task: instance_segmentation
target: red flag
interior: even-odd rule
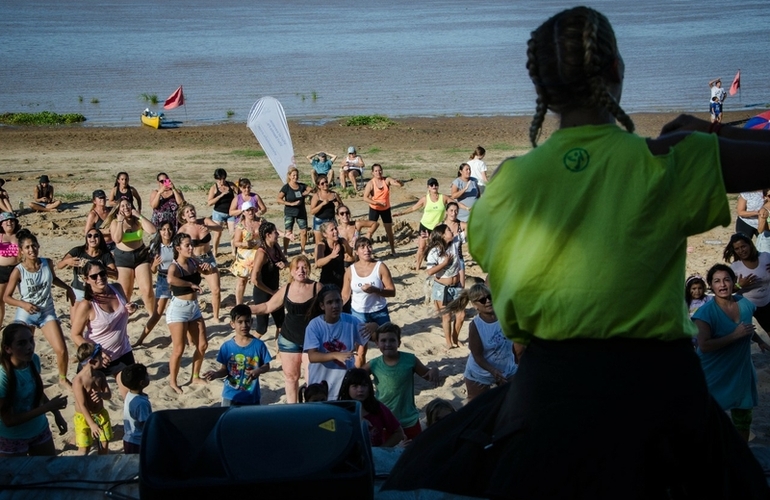
[[[182,86],[181,86],[164,102],[164,109],[171,109],[175,108],[184,104],[184,98]]]
[[[729,95],[731,95],[731,96],[736,94],[740,88],[740,71],[739,69],[733,81],[729,91]]]

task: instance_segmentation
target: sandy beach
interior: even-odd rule
[[[33,128],[0,127],[0,174],[16,208],[21,200],[26,206],[39,176],[46,173],[65,204],[62,212],[47,214],[24,213],[20,222],[39,236],[42,256],[58,262],[69,249],[84,243],[84,225],[93,189],[111,189],[118,171],[127,171],[147,207],[157,172],[166,172],[202,216],[211,214],[205,198],[216,168],[225,168],[231,180],[248,177],[269,208],[265,218],[282,227],[283,208],[275,200],[282,184],[245,123],[153,130],[145,127],[115,128],[79,127]],[[492,170],[507,156],[522,154],[529,150],[529,117],[447,117],[404,119],[385,131],[343,126],[337,121],[317,126],[293,122],[289,124],[302,182],[308,183],[310,167],[304,156],[322,150],[342,156],[347,147],[354,144],[368,165],[382,163],[386,175],[410,182],[390,192],[394,211],[406,209],[426,193],[425,180],[435,176],[446,194],[459,166],[478,144],[487,148],[486,163]],[[397,287],[396,297],[388,301],[392,320],[404,328],[403,350],[415,353],[422,362],[440,368],[441,384],[435,388],[421,380],[416,381],[416,402],[421,409],[434,397],[446,398],[459,408],[466,399],[462,374],[469,351],[466,346],[446,352],[440,323],[431,304],[425,304],[424,273],[412,271],[416,246],[414,235],[421,214],[414,213],[395,221],[398,256],[390,258],[382,228],[375,235],[375,251],[389,266]],[[147,365],[152,381],[147,391],[154,410],[218,406],[223,388],[220,380],[204,386],[188,386],[192,351],[187,348],[179,378],[185,392],[178,396],[167,384],[170,338],[163,319],[141,348],[134,350],[137,361]],[[711,265],[721,261],[723,248],[733,230],[732,225],[692,237],[688,243],[687,273],[705,273]],[[760,407],[755,409],[752,429],[756,443],[770,444],[770,356],[753,353],[759,379]],[[208,291],[201,296],[210,343],[203,370],[215,369],[217,348],[232,335],[228,324],[213,319]],[[285,399],[279,358],[261,379],[263,404],[279,403]],[[36,353],[40,354],[48,396],[59,394],[53,351],[38,332]],[[639,135],[654,136],[676,113],[633,114]],[[122,402],[117,395],[107,404],[117,439],[111,444],[112,453],[122,452]],[[75,454],[72,427],[74,403],[70,394],[70,404],[63,413],[71,428],[65,436],[55,436],[57,451],[64,455]],[[71,356],[75,350],[69,338],[70,324],[69,309],[62,290],[55,287],[57,308]],[[235,277],[222,273],[222,311],[225,315],[234,304]],[[143,308],[128,324],[132,341],[139,335],[149,315]],[[224,232],[218,262],[221,269],[230,267],[229,234]],[[364,217],[367,207],[359,196],[345,198],[356,218]],[[264,339],[272,354],[276,355],[275,331],[272,325]],[[725,122],[749,118],[748,113],[726,113]],[[476,265],[466,270],[469,277],[484,278],[484,272]],[[545,122],[543,141],[557,124],[551,117]],[[71,281],[71,269],[57,273],[65,282]],[[300,251],[295,243],[290,248],[289,259]],[[465,340],[470,313],[459,338]],[[370,347],[369,359],[380,355],[375,347]],[[6,322],[13,319],[14,308],[8,307]],[[730,197],[731,208],[735,210],[735,196]],[[74,376],[74,364],[70,365],[70,376]]]

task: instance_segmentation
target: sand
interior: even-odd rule
[[[40,174],[49,175],[57,193],[67,201],[62,212],[42,215],[25,212],[20,221],[39,235],[42,256],[59,261],[71,247],[83,244],[85,220],[92,190],[110,188],[118,171],[129,171],[132,183],[147,205],[157,172],[166,172],[204,216],[211,213],[204,202],[216,168],[226,168],[231,180],[248,176],[268,206],[267,219],[280,224],[284,210],[275,202],[281,183],[265,156],[255,156],[260,146],[243,123],[170,129],[73,127],[33,128],[0,127],[0,176],[8,181],[5,186],[15,206],[27,201]],[[342,126],[338,121],[316,126],[291,121],[290,130],[304,182],[308,182],[310,167],[303,156],[322,150],[341,156],[349,145],[355,145],[367,164],[382,163],[386,175],[409,181],[404,188],[394,188],[391,193],[394,212],[406,209],[425,193],[425,179],[435,176],[446,193],[460,163],[467,160],[473,148],[480,144],[487,149],[486,163],[492,169],[507,157],[528,151],[529,117],[449,117],[400,119],[397,126],[382,130]],[[432,305],[425,305],[424,274],[412,271],[416,246],[413,235],[421,214],[414,213],[395,221],[398,257],[390,257],[382,228],[376,234],[375,250],[392,271],[397,289],[396,297],[388,301],[392,320],[404,328],[403,350],[415,353],[422,362],[439,367],[442,382],[435,388],[420,379],[416,381],[416,402],[421,409],[434,397],[446,398],[459,408],[466,398],[462,374],[469,351],[465,346],[445,352],[441,327]],[[166,323],[162,319],[143,347],[135,350],[136,360],[148,366],[152,381],[147,391],[154,410],[216,406],[221,398],[222,381],[216,381],[204,386],[184,384],[182,396],[170,390],[167,381],[170,341]],[[724,244],[734,229],[721,227],[689,239],[687,273],[704,272],[720,259]],[[756,409],[753,430],[756,442],[767,444],[770,427],[770,375],[767,355],[753,354],[760,382],[760,407]],[[228,324],[213,320],[209,303],[204,312],[210,342],[203,370],[215,369],[217,348],[232,335]],[[275,360],[261,380],[263,405],[285,401],[280,360]],[[53,352],[38,332],[37,352],[41,358],[47,395],[59,394]],[[639,134],[656,137],[661,127],[677,114],[634,114]],[[73,405],[72,396],[63,416],[71,423],[69,433],[55,437],[57,450],[67,456],[75,453],[72,425]],[[122,450],[122,402],[117,395],[107,404],[117,436],[111,450]],[[54,289],[59,317],[72,355],[69,311],[61,289]],[[223,314],[234,305],[234,277],[224,273],[222,280]],[[136,340],[149,316],[144,309],[129,322],[129,335]],[[356,196],[345,199],[355,217],[363,217],[368,207]],[[180,383],[189,381],[192,350],[186,350],[179,379]],[[272,354],[276,354],[275,331],[272,325],[264,338]],[[229,244],[223,245],[218,262],[221,268],[229,267]],[[482,270],[477,265],[466,270],[469,278],[484,278]],[[726,121],[748,118],[746,113],[726,113]],[[556,124],[550,117],[546,122],[543,140]],[[466,339],[471,310],[459,338]],[[69,283],[72,271],[64,270],[58,275]],[[380,355],[375,347],[370,347],[369,358]],[[298,254],[298,245],[291,246],[289,257]],[[205,292],[200,299],[208,303],[211,294]],[[7,318],[13,319],[14,308],[8,307]],[[224,233],[222,242],[229,242],[229,235]]]

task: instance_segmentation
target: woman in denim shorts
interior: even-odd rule
[[[308,355],[303,353],[303,347],[305,330],[309,321],[307,314],[320,287],[318,283],[310,279],[311,265],[309,259],[304,255],[298,255],[289,263],[291,281],[282,287],[265,303],[250,306],[252,313],[256,315],[264,315],[269,314],[281,308],[285,308],[285,315],[283,325],[277,340],[285,382],[286,403],[297,403],[299,380],[303,365],[307,375]]]
[[[356,240],[355,249],[357,261],[346,269],[343,283],[342,294],[343,303],[351,302],[351,314],[364,323],[373,322],[380,326],[390,321],[386,298],[395,297],[395,288],[390,271],[384,263],[373,258],[372,241],[366,237],[360,237]]]
[[[158,231],[150,244],[150,254],[152,258],[151,271],[157,276],[155,289],[156,305],[154,310],[138,340],[132,346],[141,346],[144,340],[154,328],[157,324],[162,316],[171,297],[171,293],[167,276],[168,269],[173,261],[173,239],[175,235],[174,228],[174,224],[170,221],[165,221],[160,224]]]
[[[17,235],[22,257],[21,262],[12,271],[2,299],[6,304],[16,307],[16,316],[14,321],[27,324],[32,329],[36,328],[40,329],[56,355],[60,386],[72,386],[67,379],[68,353],[62,330],[55,309],[52,291],[52,284],[65,289],[67,298],[71,305],[75,303],[75,296],[70,286],[55,275],[53,263],[50,259],[39,257],[39,244],[37,239],[28,229],[22,229]],[[13,298],[13,292],[19,289],[20,299]]]
[[[193,356],[191,384],[206,384],[205,380],[200,378],[200,372],[204,356],[207,349],[206,327],[198,303],[198,293],[200,292],[201,272],[211,271],[208,263],[199,263],[193,256],[193,247],[191,237],[184,233],[178,233],[173,240],[174,260],[168,270],[168,280],[172,296],[171,302],[166,313],[166,320],[171,334],[172,344],[172,351],[169,361],[169,375],[171,388],[180,395],[183,391],[176,382],[185,345],[185,341],[188,333],[192,339],[195,350]]]
[[[207,270],[203,274],[212,295],[211,300],[214,318],[220,321],[224,319],[219,317],[220,307],[220,293],[221,289],[220,280],[220,274],[215,256],[212,249],[212,233],[221,232],[222,228],[208,218],[197,218],[197,212],[194,205],[186,203],[179,207],[177,215],[179,224],[178,233],[184,233],[190,236],[194,251],[194,257],[199,262],[208,264]]]
[[[452,314],[442,308],[459,296],[460,291],[464,288],[463,277],[461,273],[462,261],[454,234],[446,224],[438,224],[431,233],[428,245],[427,273],[433,280],[431,296],[433,300],[437,311],[441,316],[447,349],[459,347],[459,332],[465,317],[464,311],[456,312],[454,322],[452,322]]]
[[[226,223],[229,234],[233,237],[235,229],[236,217],[229,215],[229,208],[237,192],[237,187],[231,182],[227,181],[227,172],[221,168],[217,168],[214,173],[215,184],[211,186],[208,193],[207,204],[213,207],[212,212],[211,219],[224,228]],[[212,243],[214,256],[218,256],[218,249],[222,232],[217,231],[213,233],[213,241]],[[235,253],[235,249],[231,243],[231,249],[233,256]]]

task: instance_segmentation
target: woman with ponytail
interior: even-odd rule
[[[268,302],[275,294],[279,288],[280,272],[288,266],[288,262],[280,247],[279,240],[279,232],[273,223],[265,221],[259,226],[260,245],[257,250],[251,274],[251,282],[253,286],[253,298],[254,304],[260,304]],[[269,315],[256,315],[255,328],[258,337],[262,337],[267,332]],[[276,328],[276,339],[280,332],[286,312],[281,307],[271,312]]]

